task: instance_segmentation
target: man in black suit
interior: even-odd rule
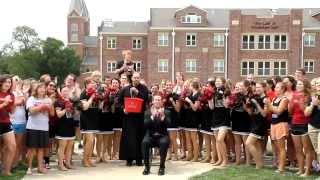
[[[164,175],[165,171],[165,162],[168,149],[170,144],[170,140],[167,129],[171,120],[170,119],[170,112],[164,109],[162,102],[162,99],[160,95],[154,95],[153,97],[152,104],[151,108],[145,112],[144,123],[146,133],[143,139],[142,144],[142,151],[144,158],[145,168],[142,175],[146,175],[150,174],[150,169],[149,154],[152,147],[159,147],[160,155],[160,167],[157,175]]]

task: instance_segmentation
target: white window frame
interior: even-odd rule
[[[245,61],[241,61],[241,70],[240,68],[241,72],[240,71],[241,75],[242,76],[247,76],[249,74],[255,74],[255,61],[253,60],[243,60]],[[244,69],[243,67],[243,63],[247,63],[247,65]],[[243,70],[246,69],[247,73],[245,75],[243,71]],[[250,64],[252,64],[253,62],[253,68],[250,68]],[[249,72],[252,70],[253,70],[253,72]]]
[[[135,69],[136,69],[136,72],[142,72],[142,61],[138,60],[134,61],[133,61]]]
[[[191,13],[184,16],[181,16],[181,23],[185,23],[196,24],[201,24],[202,20],[201,16],[197,15],[193,13]]]
[[[214,33],[213,40],[213,46],[216,47],[224,47],[224,45],[225,37],[223,33]]]
[[[268,34],[258,34],[257,37],[257,49],[262,50],[267,50],[271,49],[271,43],[272,45],[271,41],[272,35]],[[261,43],[260,41],[260,37],[264,38],[262,40],[262,41]],[[269,37],[269,42],[265,41],[267,40],[267,37]],[[261,48],[260,45],[262,42],[262,46]],[[268,43],[268,47],[267,45]]]
[[[197,71],[197,60],[195,59],[186,59],[185,64],[186,62],[185,67],[186,69],[184,70],[188,73],[196,73]]]
[[[315,47],[316,39],[316,34],[314,33],[306,33],[304,36],[304,40],[303,38],[304,43],[304,47]]]
[[[271,76],[271,66],[272,62],[270,61],[257,61],[257,71],[256,75],[259,76]],[[259,68],[259,63],[262,63],[262,68]],[[269,67],[267,69],[266,64],[269,63]],[[262,70],[262,74],[259,74],[259,70]]]
[[[169,44],[169,33],[167,32],[158,32],[158,46],[161,47],[168,46]]]
[[[79,41],[79,37],[78,32],[79,32],[79,28],[78,24],[74,23],[73,22],[70,26],[71,35],[70,36],[70,41],[73,42],[77,42]]]
[[[311,59],[305,59],[304,62],[304,68],[307,74],[308,73],[314,73],[315,65],[315,60]],[[311,65],[312,63],[312,67]]]
[[[107,72],[110,73],[114,73],[116,71],[117,61],[107,61],[106,65],[107,63]]]
[[[136,49],[142,49],[142,38],[140,37],[135,37],[133,38],[132,39],[132,49],[138,50]],[[140,46],[137,45],[139,45],[138,41],[139,42],[140,40]]]
[[[274,34],[273,37],[273,49],[276,50],[287,50],[288,48],[288,35],[286,34]],[[283,48],[282,47],[283,43],[282,41],[282,37],[284,36],[286,37],[285,46],[287,47]],[[275,40],[276,36],[279,36],[279,42],[276,42]],[[278,48],[275,48],[275,45],[278,44]]]
[[[248,50],[252,50],[256,49],[255,46],[256,36],[253,34],[242,34],[241,45],[241,49]],[[248,41],[244,42],[243,38],[244,40],[244,36],[248,37],[247,38],[247,40]],[[250,38],[253,37],[253,42],[250,41]],[[245,48],[244,49],[244,44],[246,44],[247,47]],[[252,46],[252,42],[253,44],[253,48],[251,48]]]
[[[225,71],[225,63],[224,59],[214,59],[213,62],[214,67],[214,71],[212,72],[217,73],[224,73]]]
[[[168,59],[158,59],[158,72],[165,73],[169,71],[169,63]]]
[[[286,76],[288,73],[288,62],[286,61],[281,60],[277,60],[273,62],[273,75],[276,76]],[[275,69],[278,69],[279,73],[280,74],[275,74]],[[286,66],[285,68],[281,67],[283,62],[284,64],[285,62]],[[279,63],[279,67],[277,68],[275,68],[275,64],[278,63]],[[281,69],[282,71],[284,68],[286,73],[284,74],[281,73]]]
[[[196,47],[197,45],[197,33],[186,33],[186,46],[189,47]],[[195,39],[193,41],[192,38],[194,35]],[[190,36],[190,40],[188,40],[188,36]],[[188,43],[189,41],[189,45]]]
[[[115,37],[107,37],[107,49],[116,49],[117,43],[117,38]]]

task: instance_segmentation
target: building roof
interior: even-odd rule
[[[147,22],[142,22],[124,21],[117,21],[111,22],[110,20],[107,24],[103,22],[102,23],[99,29],[100,32],[111,33],[128,33],[132,34],[137,33],[147,33],[149,28],[149,23]]]
[[[85,36],[84,39],[84,45],[87,47],[97,47],[97,37],[95,36]]]
[[[98,60],[97,57],[91,56],[88,56],[84,57],[84,59],[82,63],[82,65],[97,65],[98,64]]]
[[[69,14],[68,12],[69,16],[73,11],[77,11],[75,12],[80,16],[85,17],[89,17],[89,13],[86,5],[84,0],[71,0],[70,6],[69,9]]]
[[[320,27],[320,21],[313,17],[315,14],[320,13],[320,8],[307,8],[309,9],[304,9],[303,14],[303,27],[305,28],[316,27]]]
[[[180,10],[180,8],[151,8],[150,10],[151,22],[151,26],[154,27],[175,27],[176,25],[174,16],[175,16],[176,11]],[[227,28],[229,24],[229,10],[225,9],[202,9],[208,12],[208,23],[209,27],[223,28]]]

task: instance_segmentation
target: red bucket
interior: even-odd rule
[[[144,100],[139,98],[125,98],[124,101],[125,107],[125,111],[129,113],[141,113],[142,109],[142,107]]]

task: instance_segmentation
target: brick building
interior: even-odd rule
[[[70,9],[68,15],[68,46],[74,48],[83,61],[81,71],[86,72],[96,70],[102,71],[104,75],[115,76],[114,71],[116,66],[116,62],[122,60],[121,50],[131,49],[133,53],[133,60],[136,65],[137,71],[140,71],[147,82],[158,82],[163,79],[173,79],[175,72],[183,72],[187,78],[192,77],[199,77],[203,82],[209,77],[222,76],[235,80],[239,80],[252,73],[257,78],[264,78],[276,75],[282,76],[292,74],[296,69],[301,67],[305,68],[309,77],[317,77],[320,71],[320,9],[211,9],[199,8],[191,5],[182,9],[170,8],[150,8],[150,20],[146,22],[114,22],[110,20],[103,20],[99,27],[97,36],[90,36],[90,18],[84,0],[71,0]]]

